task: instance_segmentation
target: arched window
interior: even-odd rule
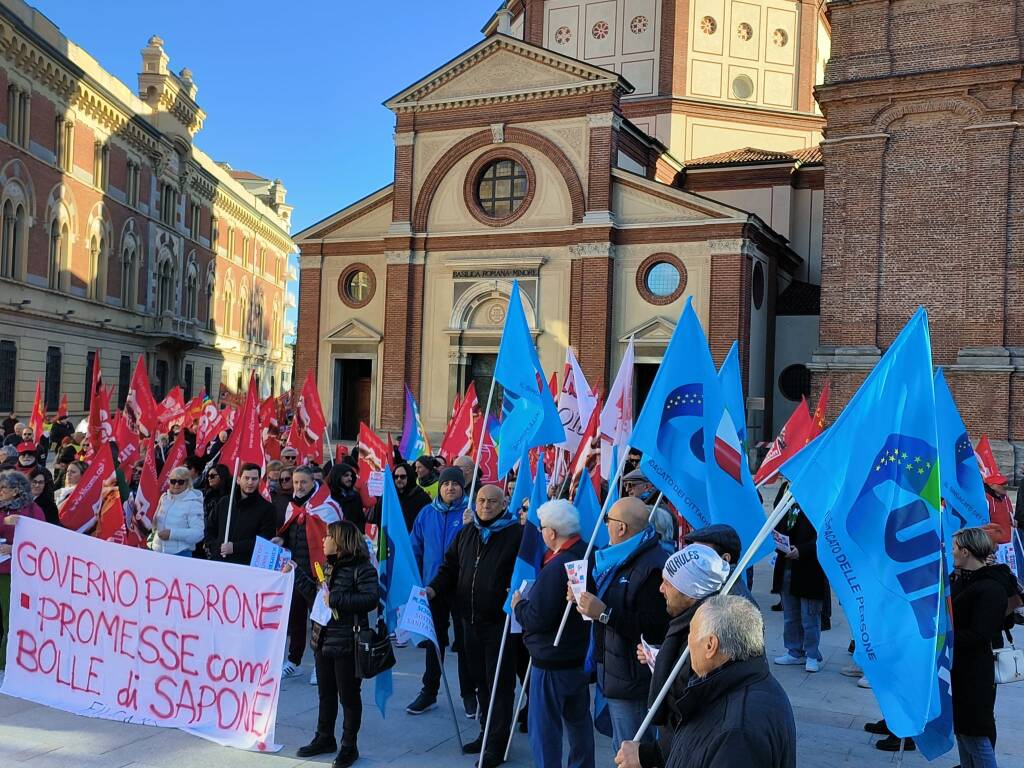
[[[133,244],[127,244],[124,249],[121,258],[121,305],[126,308],[133,308],[137,301],[137,293],[136,276],[137,272],[136,261],[136,252]]]
[[[14,204],[9,200],[4,203],[2,213],[2,230],[0,230],[0,276],[12,278],[14,274],[15,249],[16,241]]]
[[[16,279],[20,279],[26,261],[24,252],[27,239],[27,227],[25,207],[20,204],[16,206],[12,242],[11,270],[10,275]]]
[[[96,236],[92,236],[90,243],[90,298],[96,298],[97,294],[96,287],[97,277],[99,270],[99,240]]]
[[[230,335],[232,332],[232,315],[234,306],[233,295],[233,288],[229,282],[224,290],[224,325],[223,329],[224,333]]]
[[[165,259],[161,264],[158,270],[158,313],[161,313],[173,311],[174,305],[174,277],[171,259]]]
[[[194,265],[190,267],[186,279],[186,317],[191,320],[197,318],[198,282],[197,274]]]
[[[62,232],[60,224],[58,220],[54,219],[51,225],[49,233],[48,252],[48,287],[55,290],[59,289],[60,285],[61,260],[62,252]]]
[[[215,330],[215,296],[216,276],[214,262],[211,261],[207,272],[206,291],[207,305],[206,303],[207,320],[206,325],[207,329],[211,331]]]
[[[250,337],[249,318],[249,303],[247,294],[243,287],[240,298],[239,309],[239,335],[244,338]]]

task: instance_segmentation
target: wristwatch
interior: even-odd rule
[[[599,615],[598,620],[602,624],[607,625],[610,617],[611,609],[606,610],[608,611],[603,612]]]

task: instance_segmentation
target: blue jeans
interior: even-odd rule
[[[621,743],[632,740],[648,711],[645,700],[610,699],[606,701],[612,728],[612,752],[613,756],[618,753]],[[649,727],[640,741],[645,742],[650,742],[654,740],[654,729]]]
[[[794,597],[790,591],[791,569],[787,563],[780,595],[783,604],[784,622],[784,643],[790,655],[797,658],[809,657],[821,661],[822,657],[819,648],[821,630],[820,619],[823,601]]]
[[[544,670],[532,667],[529,688],[528,734],[535,765],[539,768],[562,768],[562,746],[563,730],[567,730],[569,750],[568,768],[595,768],[595,751],[593,725],[590,709],[589,675],[581,668],[564,670]]]
[[[998,768],[993,746],[988,737],[970,736],[956,734],[956,740],[962,768]]]

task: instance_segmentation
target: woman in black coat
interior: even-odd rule
[[[362,499],[356,487],[357,471],[348,464],[343,462],[334,466],[327,476],[326,481],[332,497],[340,506],[343,519],[353,523],[361,533],[365,530],[366,520]]]
[[[343,710],[343,732],[341,746],[332,768],[346,768],[358,759],[357,738],[362,712],[361,679],[356,676],[355,659],[355,627],[369,627],[367,614],[376,608],[380,599],[378,574],[370,562],[367,547],[361,531],[348,521],[330,524],[324,542],[324,550],[327,560],[324,585],[318,585],[300,568],[291,567],[295,574],[295,587],[311,606],[317,598],[323,600],[332,611],[333,618],[324,626],[312,623],[311,646],[313,650],[319,690],[319,712],[317,728],[312,742],[296,751],[300,758],[331,752],[336,749],[335,730],[339,699]]]
[[[59,516],[56,503],[54,499],[54,485],[49,473],[45,468],[40,467],[33,470],[29,477],[31,486],[31,491],[35,501],[42,511],[47,522],[60,526]]]
[[[993,641],[999,638],[1008,607],[1007,584],[1007,565],[985,565],[996,547],[983,528],[970,528],[958,531],[953,538],[953,558],[956,569],[952,577],[951,589],[954,637],[953,662],[951,674],[953,725],[962,766],[996,766],[994,747],[996,731],[994,713],[996,691],[993,660]]]
[[[817,532],[799,506],[794,504],[787,515],[776,526],[775,532],[788,537],[789,550],[782,552],[777,538],[777,556],[773,581],[773,591],[777,591],[782,599],[784,616],[784,643],[788,653],[775,658],[776,665],[804,665],[807,672],[819,672],[822,657],[819,650],[821,627],[821,615],[826,594],[826,579],[818,560],[816,546]]]

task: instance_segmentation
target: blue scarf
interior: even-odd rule
[[[611,545],[595,552],[595,560],[593,577],[597,587],[597,596],[602,597],[610,584],[617,569],[643,545],[658,536],[653,526],[648,525],[641,533],[615,545]]]
[[[482,540],[485,545],[493,534],[497,533],[514,524],[518,524],[518,517],[507,511],[504,515],[491,521],[485,525],[475,512],[473,518],[473,523],[479,532]]]
[[[468,500],[464,494],[459,500],[451,504],[444,502],[439,494],[432,502],[432,506],[443,515],[453,512],[457,512],[461,516],[468,506]]]

